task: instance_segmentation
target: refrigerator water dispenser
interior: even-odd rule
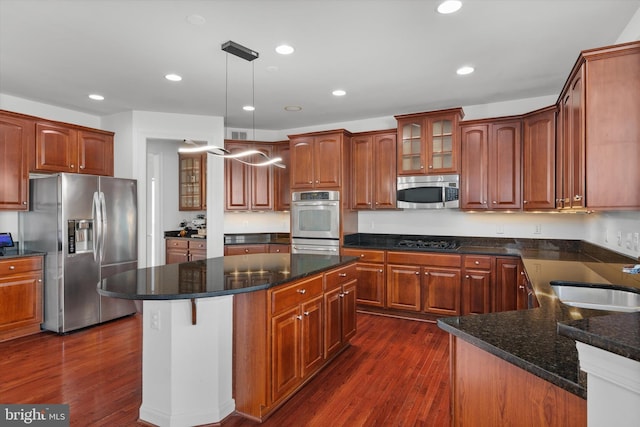
[[[93,235],[93,220],[79,219],[68,221],[68,253],[71,254],[87,252],[91,252],[94,248]]]

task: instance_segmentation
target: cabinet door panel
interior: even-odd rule
[[[341,331],[342,327],[341,322],[341,288],[339,287],[331,291],[326,292],[324,297],[325,305],[325,358],[329,358],[338,350],[339,350],[342,343],[342,336]]]
[[[20,328],[34,323],[38,324],[42,321],[41,284],[41,272],[33,272],[35,273],[0,278],[0,301],[2,301],[2,307],[0,310],[0,332],[6,332],[10,334],[9,330],[13,328]],[[0,340],[2,340],[4,334],[0,334]]]
[[[273,167],[253,167],[249,169],[251,176],[251,184],[250,188],[251,198],[251,210],[273,210]],[[258,150],[270,157],[272,156],[271,149],[269,146],[264,145],[262,146],[254,146],[253,148]],[[256,160],[259,161],[259,159],[256,155]]]
[[[276,148],[277,155],[282,158],[282,162],[287,168],[274,168],[274,209],[278,211],[285,211],[290,210],[291,206],[290,176],[291,168],[291,164],[290,147],[288,142],[284,143],[279,143]]]
[[[250,202],[250,195],[248,191],[250,175],[249,174],[249,167],[243,163],[229,159],[225,159],[225,210],[249,210]],[[244,151],[248,149],[248,145],[234,143],[232,144],[226,144],[225,148],[233,154]]]
[[[302,319],[301,340],[302,362],[301,366],[302,370],[301,374],[302,378],[305,378],[320,368],[324,361],[324,347],[323,324],[324,317],[323,302],[323,297],[321,296],[302,305]]]
[[[373,306],[384,307],[384,293],[385,283],[384,264],[366,263],[362,263],[358,262],[356,267],[358,276],[357,287],[357,303]]]
[[[421,287],[421,267],[415,266],[387,265],[387,307],[413,311],[420,311]]]
[[[529,116],[524,120],[523,153],[523,206],[524,210],[555,209],[555,194],[556,135],[555,110],[551,110]]]
[[[461,208],[466,209],[486,209],[488,206],[487,202],[488,192],[488,126],[484,125],[466,126],[461,127],[462,146],[461,187]]]
[[[113,168],[114,164],[113,151],[113,136],[95,132],[85,131],[83,130],[78,132],[78,169],[79,173],[109,176],[113,176]]]
[[[396,134],[390,135],[376,135],[373,140],[374,148],[374,157],[375,172],[373,175],[373,201],[375,209],[392,209],[396,207],[396,185],[397,181],[396,177],[397,163],[396,157],[397,151]]]
[[[341,156],[341,140],[340,136],[334,135],[315,137],[314,144],[314,166],[315,188],[336,188],[340,186],[341,182],[341,171],[342,167]]]
[[[373,140],[371,135],[366,136],[360,136],[352,138],[352,161],[353,165],[352,178],[352,191],[353,197],[352,204],[352,208],[357,209],[373,209],[372,201],[373,191],[372,187],[374,184],[373,179],[373,166],[374,162],[373,155]]]
[[[356,334],[356,311],[357,289],[357,280],[353,280],[344,284],[342,288],[342,302],[341,306],[342,314],[342,342],[344,343],[350,340]]]
[[[480,314],[489,313],[491,310],[491,273],[486,271],[477,271],[467,270],[463,281],[462,306],[462,315],[473,314]]]
[[[520,121],[511,122],[492,125],[491,139],[489,143],[489,177],[490,209],[519,209],[521,205],[521,126]]]
[[[275,401],[284,396],[298,384],[301,380],[300,342],[301,320],[298,319],[300,309],[296,307],[272,319],[272,334],[271,338],[272,358],[272,400]]]
[[[517,288],[520,279],[519,274],[519,260],[514,258],[502,258],[498,257],[496,260],[496,274],[495,307],[496,312],[514,310],[518,309],[517,298]]]
[[[290,171],[291,185],[291,189],[311,189],[314,185],[313,179],[314,175],[313,155],[313,138],[311,137],[301,139],[293,139],[290,144],[291,149],[290,153],[291,159],[291,173]]]
[[[35,148],[35,171],[62,172],[71,172],[75,173],[79,170],[76,162],[78,157],[77,148],[77,130],[57,125],[50,123],[36,123]]]
[[[33,139],[33,123],[27,120],[0,116],[0,170],[0,210],[28,210],[28,190],[29,186],[28,173],[28,142]]]
[[[460,270],[427,268],[424,273],[426,273],[424,307],[425,311],[438,314],[453,315],[460,315]]]

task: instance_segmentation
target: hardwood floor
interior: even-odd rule
[[[265,422],[261,424],[236,416],[230,416],[222,423],[223,427],[260,426],[448,426],[450,422],[449,403],[450,395],[449,380],[448,335],[432,323],[363,314],[358,314],[358,332],[349,348]],[[0,403],[69,403],[72,426],[143,426],[137,420],[141,397],[141,316],[134,316],[64,336],[45,333],[0,344]]]

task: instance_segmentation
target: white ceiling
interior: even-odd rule
[[[580,50],[614,44],[640,5],[640,0],[466,0],[461,11],[447,16],[436,13],[437,0],[0,0],[0,93],[64,107],[100,116],[131,110],[226,116],[228,127],[282,130],[321,124],[558,94]],[[221,51],[221,44],[231,39],[260,53],[260,57],[251,63]],[[285,41],[297,50],[290,56],[276,55],[274,48]],[[455,74],[457,67],[468,64],[477,68],[474,74],[462,77]],[[163,78],[166,73],[181,73],[183,81],[172,84]],[[205,18],[205,24],[193,25],[186,18],[195,14]],[[240,109],[255,98],[256,111],[253,115]],[[101,102],[88,100],[88,93],[101,93],[106,99]],[[347,95],[338,99],[330,94],[336,88],[347,90]],[[284,112],[286,105],[302,106],[301,112]]]

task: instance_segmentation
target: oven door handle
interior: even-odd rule
[[[294,245],[293,248],[296,250],[308,250],[322,252],[337,252],[338,248],[328,247],[330,248],[323,247],[303,246]]]
[[[339,204],[336,202],[293,202],[294,207],[295,206],[313,206],[317,207],[332,206],[336,206]]]

